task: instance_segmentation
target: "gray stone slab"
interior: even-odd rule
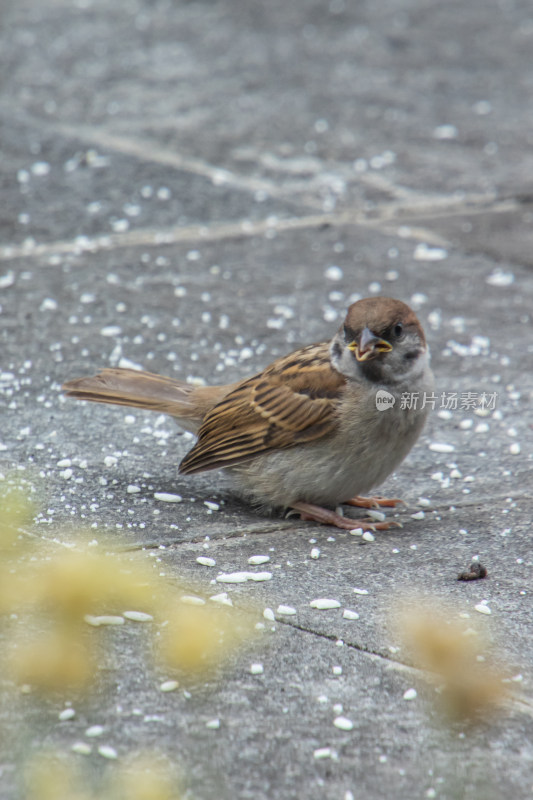
[[[168,675],[151,671],[138,657],[140,632],[133,622],[108,634],[105,661],[106,685],[114,688],[73,705],[77,716],[66,723],[56,720],[64,702],[47,703],[46,714],[35,715],[35,701],[24,696],[19,709],[28,712],[34,727],[23,743],[30,750],[43,744],[65,752],[77,741],[91,743],[94,753],[81,758],[90,775],[102,774],[104,759],[95,752],[100,745],[113,746],[120,760],[140,747],[164,749],[179,769],[184,798],[200,797],[243,798],[332,798],[361,795],[383,800],[393,796],[399,800],[432,796],[431,789],[442,798],[463,797],[468,800],[481,796],[496,800],[509,793],[518,798],[527,797],[531,766],[527,743],[531,735],[531,719],[526,715],[507,716],[488,727],[468,727],[444,724],[434,707],[434,690],[415,671],[399,670],[392,662],[363,653],[348,644],[341,646],[333,639],[304,632],[282,624],[264,635],[269,644],[260,641],[215,682],[188,686],[188,698],[181,689],[171,693],[159,692],[159,682]],[[354,723],[349,732],[334,727],[333,720],[342,715]],[[89,739],[84,732],[94,724],[103,726],[103,734],[96,739]],[[262,663],[263,674],[251,675],[250,663]],[[403,698],[405,691],[416,687],[417,697],[412,702]],[[205,727],[211,720],[219,720],[219,729]],[[16,776],[7,771],[5,780],[12,785]],[[333,667],[343,670],[338,676]]]
[[[93,239],[136,230],[205,224],[246,219],[254,220],[273,214],[283,217],[294,213],[294,205],[261,196],[260,201],[241,190],[216,185],[206,176],[193,174],[166,164],[157,164],[132,155],[100,147],[96,149],[83,142],[38,125],[14,122],[7,113],[2,120],[2,140],[0,146],[0,160],[4,165],[4,210],[0,219],[0,237],[11,244],[22,242],[39,244],[74,237]]]
[[[533,207],[530,201],[525,197],[512,208],[507,211],[503,210],[497,213],[489,210],[471,214],[464,208],[461,213],[428,218],[410,218],[410,224],[424,227],[442,236],[453,245],[471,253],[482,253],[491,257],[497,262],[503,261],[531,267],[533,263]]]
[[[404,186],[423,192],[489,192],[505,185],[513,191],[531,189],[531,104],[525,101],[530,92],[532,68],[530,6],[526,0],[502,6],[496,2],[448,3],[428,9],[408,0],[391,0],[378,6],[333,2],[270,3],[262,10],[243,2],[173,4],[119,3],[110,8],[101,0],[76,8],[65,2],[48,5],[11,6],[12,35],[3,47],[2,72],[11,76],[3,92],[4,104],[20,103],[35,116],[95,128],[126,136],[140,132],[156,145],[224,166],[240,174],[258,176],[300,194],[311,194],[327,207],[344,200],[371,203]],[[371,178],[360,175],[365,163]]]
[[[142,630],[132,623],[104,632],[97,692],[89,698],[11,696],[11,685],[0,686],[0,795],[19,800],[21,761],[48,745],[66,753],[92,723],[106,726],[100,743],[115,746],[120,762],[140,748],[168,756],[182,769],[185,797],[358,799],[531,797],[531,572],[533,347],[531,343],[530,160],[531,13],[527,2],[426,5],[404,0],[375,5],[303,2],[287,4],[125,2],[5,3],[0,52],[1,184],[0,315],[0,484],[17,477],[36,502],[37,516],[29,535],[40,537],[47,556],[82,535],[110,539],[125,558],[132,549],[188,591],[228,593],[237,607],[256,611],[290,604],[298,613],[267,625],[263,634],[216,678],[167,695],[157,688],[169,674],[148,666]],[[185,479],[176,468],[193,441],[162,416],[67,401],[59,394],[62,381],[126,359],[153,371],[217,383],[245,377],[301,344],[330,337],[354,298],[380,292],[402,298],[416,308],[428,335],[437,380],[436,407],[416,448],[381,490],[408,502],[388,515],[404,524],[363,545],[358,536],[280,516],[263,517],[234,499],[217,473]],[[522,675],[501,715],[472,727],[444,724],[433,707],[434,690],[389,621],[407,593],[454,605],[485,629],[507,674]],[[215,582],[219,572],[270,570],[272,580],[238,585]],[[490,572],[484,581],[461,583],[455,579],[477,555]],[[319,612],[308,605],[316,597],[338,598],[340,609]],[[169,505],[153,498],[156,491],[179,493],[183,502]],[[102,773],[104,760],[95,750],[86,762],[94,776]],[[77,707],[73,722],[56,720],[67,699]],[[355,723],[352,732],[336,729],[332,720],[341,713]],[[248,557],[269,554],[266,566],[250,567]],[[495,400],[487,414],[479,405],[482,393]],[[213,569],[197,563],[206,553],[217,561]],[[343,619],[342,608],[357,610],[358,620]],[[154,186],[155,197],[140,197],[142,186]],[[263,675],[250,674],[252,662],[263,663]],[[402,697],[411,686],[419,693],[413,702]],[[127,214],[128,203],[140,204],[140,214]],[[170,188],[169,199],[156,198],[160,187]],[[492,615],[474,610],[485,599]],[[216,717],[219,730],[205,728]]]

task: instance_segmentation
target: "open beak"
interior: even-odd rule
[[[378,337],[366,326],[362,332],[358,341],[354,341],[348,344],[348,348],[353,351],[357,360],[361,362],[371,359],[381,352],[388,352],[392,350],[392,345],[385,340]]]

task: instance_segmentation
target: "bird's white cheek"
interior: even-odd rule
[[[429,368],[430,357],[428,348],[422,353],[421,353],[415,361],[403,372],[403,380],[415,380],[424,375]]]
[[[332,365],[337,371],[346,376],[354,376],[357,372],[357,362],[352,352],[347,347],[344,342],[336,338],[333,342],[330,348],[330,356]]]

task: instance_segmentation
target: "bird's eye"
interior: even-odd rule
[[[398,323],[394,326],[393,330],[395,337],[398,338],[402,335],[403,331],[403,327],[402,323]]]

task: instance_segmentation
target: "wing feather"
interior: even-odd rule
[[[180,464],[180,472],[188,474],[238,464],[258,454],[295,445],[301,442],[320,438],[333,430],[336,424],[336,413],[339,400],[345,385],[345,379],[330,366],[328,342],[309,346],[276,361],[259,374],[239,384],[211,409],[199,430],[197,443]]]

